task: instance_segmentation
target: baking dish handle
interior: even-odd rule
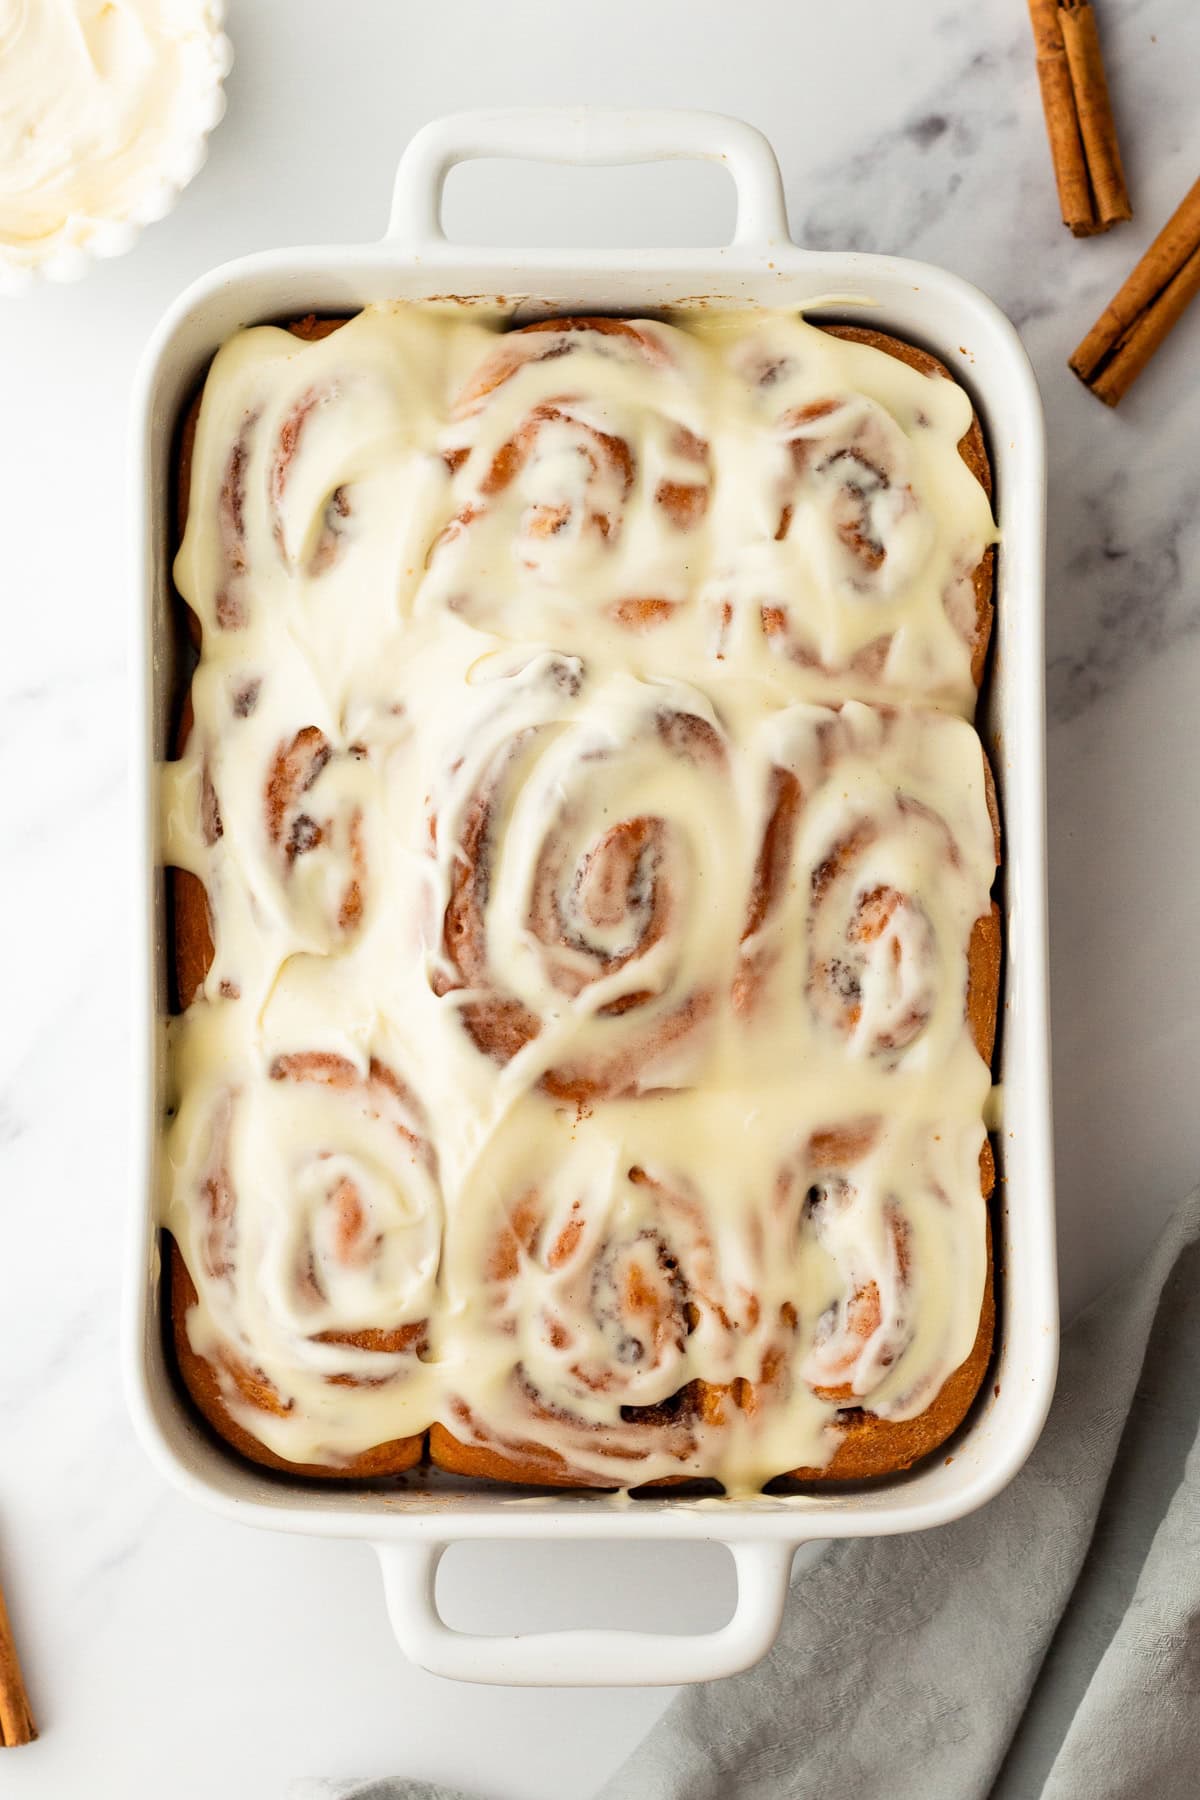
[[[484,109],[446,116],[427,123],[409,142],[398,167],[387,236],[402,239],[414,249],[447,243],[441,220],[443,187],[448,173],[458,163],[482,157],[587,165],[618,165],[682,159],[709,160],[726,166],[738,195],[733,243],[763,248],[788,239],[787,213],[781,177],[774,153],[765,136],[744,122],[718,113],[668,109],[633,110],[585,106],[571,107]]]
[[[734,1558],[738,1594],[733,1616],[721,1629],[703,1634],[666,1634],[605,1629],[585,1629],[506,1636],[474,1635],[449,1628],[438,1613],[435,1589],[437,1571],[446,1543],[378,1543],[390,1621],[402,1649],[416,1664],[440,1676],[471,1682],[519,1686],[625,1686],[676,1685],[731,1675],[756,1663],[772,1647],[782,1618],[795,1545],[770,1541],[736,1542],[722,1540]],[[800,1547],[811,1561],[825,1550],[823,1541]]]

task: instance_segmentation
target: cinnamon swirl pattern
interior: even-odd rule
[[[361,1473],[409,1467],[419,1454],[425,1420],[419,1377],[434,1308],[442,1234],[442,1208],[435,1154],[413,1092],[389,1065],[372,1056],[365,1067],[329,1050],[292,1051],[246,1069],[222,1054],[228,1032],[219,1010],[192,1006],[178,1049],[180,1069],[219,1056],[223,1077],[215,1084],[186,1082],[170,1150],[183,1152],[167,1222],[175,1241],[174,1278],[177,1292],[191,1290],[190,1329],[180,1347],[196,1393],[215,1422],[238,1427],[242,1447],[261,1461],[265,1421],[288,1422],[302,1394],[309,1429],[335,1437],[363,1410],[388,1413],[389,1433],[344,1460]]]
[[[701,555],[713,480],[713,460],[699,395],[703,393],[695,346],[679,332],[648,323],[601,318],[537,324],[506,336],[454,399],[442,453],[453,476],[456,512],[429,549],[425,604],[450,606],[477,622],[520,637],[541,635],[544,620],[564,621],[584,607],[617,632],[649,632],[669,621],[688,601],[688,561]]]
[[[184,443],[183,534],[175,572],[199,648],[176,755],[161,771],[162,860],[174,872],[177,1014],[169,1028],[172,1101],[161,1166],[176,1355],[184,1382],[216,1432],[259,1462],[333,1476],[393,1475],[419,1461],[509,1481],[609,1487],[710,1477],[743,1492],[779,1476],[856,1478],[904,1467],[952,1431],[981,1381],[990,1350],[987,1103],[1000,951],[996,797],[970,712],[988,627],[992,530],[981,447],[965,393],[922,353],[764,313],[678,324],[585,317],[500,333],[464,317],[385,306],[338,324],[242,332],[220,352]]]
[[[452,1431],[439,1432],[439,1451],[451,1459],[466,1448],[454,1430],[500,1460],[534,1461],[546,1477],[586,1482],[635,1464],[650,1469],[698,1460],[707,1428],[719,1415],[719,1391],[696,1374],[703,1367],[734,1367],[733,1347],[740,1332],[752,1332],[760,1307],[751,1270],[720,1262],[708,1204],[686,1175],[608,1160],[597,1168],[593,1158],[567,1155],[559,1165],[534,1174],[521,1192],[501,1196],[481,1221],[483,1253],[477,1265],[462,1272],[463,1301],[481,1337],[514,1345],[502,1412],[457,1398],[451,1409]]]
[[[467,724],[468,757],[456,756],[435,792],[431,831],[437,870],[441,929],[430,971],[434,992],[454,998],[471,1041],[500,1066],[521,1059],[551,1096],[582,1103],[692,1078],[716,997],[712,976],[719,950],[719,921],[687,903],[698,886],[716,888],[734,827],[729,748],[708,700],[679,684],[646,685],[620,673],[595,683],[553,659],[485,684],[511,689],[497,709],[488,690],[483,716]]]
[[[889,339],[888,354],[925,379],[926,387],[884,396],[870,379],[874,333],[853,327],[828,327],[820,350],[792,321],[769,320],[736,338],[727,360],[731,376],[752,418],[754,438],[762,457],[749,501],[726,532],[706,592],[714,654],[722,660],[803,670],[827,692],[868,694],[887,690],[958,705],[981,681],[991,623],[990,477],[980,427],[967,406],[959,406],[957,454],[943,456],[945,422],[928,409],[931,392],[941,401],[962,390],[939,382],[943,366],[913,346]],[[836,374],[827,367],[830,336],[843,345]]]
[[[385,637],[411,590],[427,515],[440,506],[445,470],[435,451],[440,336],[433,322],[414,310],[402,315],[363,313],[350,337],[312,320],[287,333],[268,326],[239,334],[227,343],[213,364],[199,414],[186,427],[188,474],[180,507],[194,527],[184,534],[176,570],[177,583],[206,639],[206,657],[252,656],[262,635],[270,641],[284,616],[327,680],[340,672],[338,622],[353,608],[359,632]]]
[[[943,1067],[957,1054],[965,1023],[981,1059],[990,1063],[999,952],[998,910],[985,897],[999,859],[998,821],[989,768],[978,753],[974,781],[952,792],[945,783],[941,758],[968,755],[973,734],[949,719],[849,702],[839,709],[801,705],[780,710],[764,725],[759,746],[769,765],[761,839],[743,934],[734,1003],[754,1033],[761,1010],[791,1016],[801,1054],[889,1069]]]
[[[377,870],[372,868],[372,829],[379,836],[381,768],[386,748],[348,739],[326,700],[298,666],[287,679],[287,694],[277,692],[278,673],[265,677],[236,662],[198,668],[191,692],[197,723],[190,729],[184,759],[167,767],[164,784],[166,856],[205,884],[210,909],[223,924],[204,986],[209,995],[263,997],[284,957],[299,953],[324,955],[353,944],[368,918]]]

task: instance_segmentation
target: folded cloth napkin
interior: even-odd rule
[[[794,1583],[779,1643],[758,1667],[734,1679],[682,1691],[641,1746],[596,1800],[899,1800],[1197,1800],[1200,1778],[1200,1189],[1178,1211],[1144,1265],[1088,1307],[1065,1334],[1057,1394],[1043,1437],[1021,1475],[994,1502],[957,1524],[911,1537],[840,1542]],[[448,1787],[395,1779],[298,1786],[293,1794],[373,1800],[460,1800]]]

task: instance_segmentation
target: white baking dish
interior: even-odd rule
[[[400,164],[389,231],[381,244],[268,252],[220,268],[186,291],[164,319],[143,359],[134,408],[135,553],[142,587],[134,655],[134,790],[139,851],[134,927],[142,945],[134,982],[137,1117],[135,1193],[126,1302],[125,1362],[132,1413],[149,1454],[179,1488],[226,1515],[264,1527],[369,1540],[378,1547],[395,1635],[425,1668],[464,1679],[524,1684],[653,1684],[698,1680],[746,1668],[769,1648],[778,1627],[795,1549],[833,1538],[907,1532],[943,1524],[984,1503],[1017,1472],[1036,1440],[1052,1395],[1057,1347],[1048,1045],[1044,814],[1043,633],[1044,444],[1040,404],[1031,370],[1013,327],[980,292],[937,268],[880,256],[808,252],[791,244],[778,168],[767,141],[746,125],[711,114],[582,110],[472,113],[430,124],[411,142]],[[160,1315],[159,1243],[150,1200],[160,1124],[165,964],[161,877],[156,865],[151,769],[164,752],[173,658],[168,608],[167,500],[173,433],[181,407],[214,351],[236,328],[257,321],[452,294],[525,316],[572,311],[646,312],[712,301],[858,315],[938,352],[973,392],[990,443],[1001,529],[997,636],[983,722],[994,755],[1006,826],[1005,897],[1007,944],[1001,1041],[1002,1179],[997,1216],[1001,1300],[998,1356],[991,1384],[952,1450],[911,1474],[862,1491],[736,1500],[514,1494],[464,1482],[346,1490],[269,1476],[221,1450],[194,1422],[166,1366]],[[451,1540],[516,1538],[718,1540],[733,1552],[740,1589],[733,1618],[722,1630],[702,1636],[585,1631],[496,1639],[452,1632],[438,1616],[433,1587],[440,1555]],[[454,163],[481,155],[609,164],[688,156],[724,162],[738,190],[733,244],[717,250],[620,253],[464,249],[447,242],[440,225],[442,182]]]

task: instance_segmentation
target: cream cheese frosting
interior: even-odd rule
[[[258,327],[225,345],[204,388],[177,584],[204,631],[186,747],[162,772],[163,859],[205,883],[215,952],[202,988],[171,1028],[172,1107],[162,1161],[162,1213],[198,1290],[186,1327],[237,1421],[284,1459],[331,1465],[439,1422],[465,1442],[501,1449],[539,1444],[581,1478],[626,1484],[670,1474],[713,1475],[739,1490],[833,1457],[846,1407],[901,1421],[921,1414],[974,1345],[987,1266],[980,1165],[991,1076],[967,1014],[972,932],[990,917],[998,850],[986,763],[972,724],[970,573],[995,535],[985,494],[957,455],[971,405],[957,385],[778,314],[503,335],[469,317],[374,306],[317,343]],[[785,644],[762,623],[768,603],[791,609]],[[249,1402],[239,1368],[276,1397],[269,1411]]]
[[[30,269],[90,248],[102,254],[124,246],[130,227],[158,218],[202,161],[204,134],[216,123],[223,107],[220,85],[230,54],[220,28],[223,9],[212,0],[0,0],[0,268]]]

